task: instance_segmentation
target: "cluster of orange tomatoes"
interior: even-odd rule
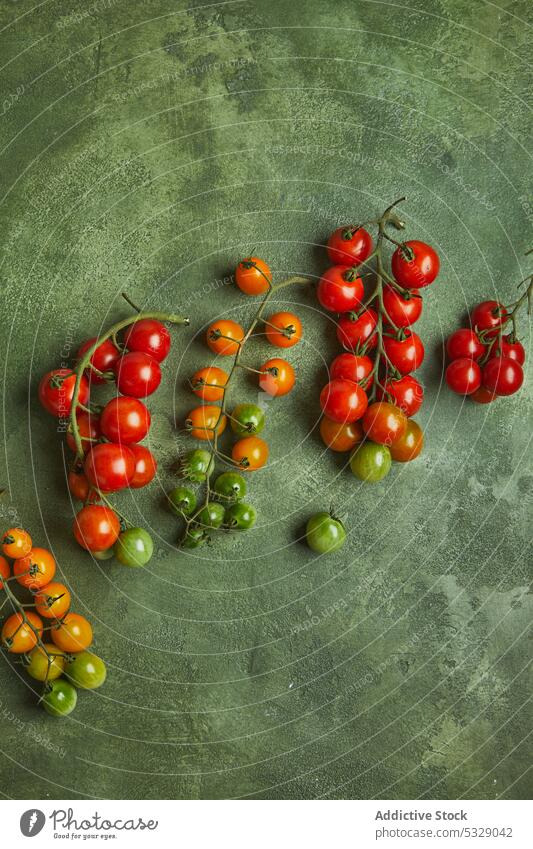
[[[10,653],[22,657],[26,671],[33,679],[45,683],[41,703],[47,712],[56,716],[68,715],[76,707],[77,688],[93,689],[103,684],[106,676],[105,664],[100,658],[88,651],[93,639],[92,626],[85,617],[70,610],[71,595],[66,585],[55,580],[56,564],[54,557],[46,548],[34,547],[29,533],[21,528],[10,528],[1,537],[0,574],[0,591],[6,592],[14,612],[5,619],[1,631],[2,646]],[[31,602],[20,601],[13,588],[13,583],[31,593]]]

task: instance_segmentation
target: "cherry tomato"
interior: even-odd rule
[[[219,528],[222,524],[225,514],[225,509],[223,505],[217,502],[208,502],[199,512],[195,518],[195,522],[204,529]]]
[[[120,356],[120,351],[114,344],[111,339],[107,339],[98,346],[90,358],[90,362],[94,368],[87,368],[85,372],[89,380],[92,385],[100,385],[106,383],[106,379],[98,374],[94,369],[96,369],[100,372],[105,373],[113,372],[113,369]],[[79,362],[87,351],[96,343],[98,337],[93,337],[82,344],[77,353],[77,361]]]
[[[152,481],[157,471],[157,461],[149,449],[144,446],[134,444],[129,446],[134,456],[135,466],[135,470],[134,475],[129,485],[133,489],[142,488]]]
[[[55,717],[61,717],[69,715],[75,709],[77,701],[77,692],[73,685],[63,679],[59,679],[51,682],[48,686],[42,698],[41,703],[46,712]]]
[[[106,666],[103,660],[91,652],[84,651],[71,656],[68,660],[65,667],[65,675],[75,687],[83,689],[95,689],[101,686],[105,682],[106,676]]]
[[[5,556],[11,559],[17,559],[26,556],[30,551],[32,547],[32,541],[30,536],[24,529],[18,528],[10,528],[2,535],[2,551]]]
[[[373,380],[372,372],[374,367],[372,361],[368,356],[349,353],[344,353],[337,356],[330,365],[330,375],[332,379],[345,379],[356,383],[363,384],[363,389],[368,390],[372,386]]]
[[[394,251],[391,261],[391,269],[395,278],[402,287],[413,290],[423,288],[431,284],[437,277],[440,267],[440,260],[435,250],[426,243],[416,240],[409,240]]]
[[[368,482],[378,482],[384,478],[390,471],[392,462],[390,450],[388,446],[369,441],[365,441],[356,447],[350,458],[350,467],[353,474],[361,480]]]
[[[524,365],[526,356],[524,346],[519,341],[514,338],[512,334],[508,334],[501,339],[498,346],[501,356],[504,357],[516,360],[520,365]]]
[[[423,301],[417,289],[411,290],[405,294],[398,291],[391,286],[385,285],[383,291],[383,304],[386,315],[385,319],[396,328],[412,326],[421,317],[423,306]]]
[[[524,377],[521,365],[514,359],[503,357],[496,357],[489,360],[483,368],[482,377],[483,387],[499,396],[508,396],[517,392],[522,385]]]
[[[446,347],[448,357],[452,360],[467,358],[477,361],[482,357],[485,352],[485,347],[475,332],[469,328],[463,328],[455,331],[447,340]]]
[[[79,408],[76,412],[76,417],[78,429],[82,441],[82,445],[85,454],[89,451],[92,446],[98,439],[100,435],[100,417],[95,414],[89,413]],[[73,434],[69,426],[69,430],[67,431],[66,440],[68,446],[72,451],[76,452],[76,446]]]
[[[361,419],[367,409],[368,401],[366,393],[357,383],[342,379],[333,379],[323,388],[320,395],[320,404],[323,412],[326,417],[338,423],[351,423]]]
[[[295,383],[295,373],[291,364],[285,360],[280,358],[271,358],[264,363],[259,370],[261,373],[259,377],[259,386],[262,391],[273,397],[278,397],[288,394],[292,389]]]
[[[257,404],[243,403],[238,405],[232,410],[230,423],[233,431],[236,435],[258,434],[263,430],[265,423],[265,413]]]
[[[100,424],[102,433],[109,441],[127,444],[139,442],[148,434],[151,422],[151,416],[146,406],[139,399],[126,396],[120,396],[110,400],[102,411]]]
[[[60,677],[63,673],[65,665],[65,656],[53,643],[43,643],[44,648],[40,646],[35,646],[29,655],[29,662],[26,668],[26,672],[34,679],[40,681],[52,681]]]
[[[179,470],[182,477],[188,480],[198,483],[204,482],[214,469],[214,458],[212,454],[204,449],[194,449],[188,452],[179,460]]]
[[[475,401],[476,403],[485,404],[490,403],[495,400],[497,396],[492,392],[487,389],[483,386],[480,386],[476,391],[469,396],[471,400]]]
[[[222,434],[226,428],[227,420],[220,407],[213,405],[202,405],[191,410],[187,416],[185,423],[186,428],[190,430],[191,435],[195,438],[201,440],[212,440],[216,431],[217,435]]]
[[[364,433],[360,422],[340,423],[334,421],[324,416],[320,422],[320,435],[325,445],[332,450],[336,452],[343,452],[352,450],[358,442],[364,438]]]
[[[112,509],[104,505],[89,505],[82,508],[74,519],[73,528],[74,535],[80,546],[90,551],[102,552],[112,547],[118,538],[120,531],[120,523],[117,515]]]
[[[235,472],[227,471],[218,476],[214,485],[215,492],[224,500],[238,500],[246,497],[247,487],[245,479],[239,474]]]
[[[147,353],[140,351],[132,351],[120,357],[115,366],[115,372],[117,387],[121,394],[138,398],[143,398],[153,393],[159,386],[161,379],[161,369],[157,361]]]
[[[182,486],[178,486],[168,493],[168,501],[171,510],[178,515],[189,516],[193,514],[196,508],[197,502],[197,498],[193,490]]]
[[[151,537],[144,528],[134,527],[130,527],[121,533],[114,547],[114,554],[116,558],[122,565],[135,568],[145,566],[150,560],[153,554],[153,541]]]
[[[85,459],[84,468],[85,475],[91,484],[101,491],[108,492],[117,491],[129,486],[134,476],[135,470],[135,461],[133,453],[128,446],[114,443],[99,443],[93,447]]]
[[[238,464],[241,469],[248,471],[254,471],[264,466],[268,458],[269,452],[268,445],[260,437],[250,436],[241,439],[236,442],[232,449],[232,459]]]
[[[451,361],[446,370],[445,377],[447,384],[452,391],[461,395],[469,395],[475,392],[481,386],[481,370],[478,364],[474,360],[467,358],[462,358]]]
[[[377,323],[377,313],[371,308],[361,310],[359,316],[355,313],[349,313],[341,317],[337,326],[337,337],[341,345],[346,349],[358,352],[371,350],[376,347],[378,339],[375,331]]]
[[[238,351],[245,334],[243,329],[237,322],[227,319],[221,319],[214,322],[207,328],[206,339],[208,347],[214,352],[222,356],[234,356]]]
[[[96,503],[101,499],[97,491],[93,489],[83,471],[77,469],[73,469],[68,472],[67,481],[69,490],[73,497],[82,502]]]
[[[284,348],[288,348],[294,346],[301,340],[303,331],[302,324],[298,317],[293,313],[281,311],[270,315],[265,326],[265,333],[268,340],[273,346]]]
[[[403,338],[383,336],[383,345],[385,353],[393,367],[401,374],[405,375],[419,368],[423,362],[424,356],[424,347],[420,337],[413,331],[405,328],[401,331]]]
[[[370,404],[362,420],[362,426],[368,438],[376,443],[390,446],[403,436],[407,428],[408,420],[403,411],[393,404],[385,401],[380,401]]]
[[[30,553],[26,557],[16,560],[13,567],[13,573],[17,578],[17,582],[23,586],[34,591],[44,586],[52,581],[56,570],[56,563],[54,558],[48,550],[36,547],[31,549]]]
[[[364,296],[364,286],[355,269],[340,265],[335,265],[324,272],[318,284],[317,295],[320,304],[329,311],[337,313],[342,313],[358,309]]]
[[[124,345],[129,351],[140,352],[147,354],[159,363],[163,361],[167,356],[171,347],[171,338],[168,329],[160,321],[153,319],[145,318],[138,320],[125,331],[124,340]]]
[[[235,280],[237,285],[241,291],[248,295],[257,295],[264,294],[270,289],[272,281],[272,274],[268,265],[261,259],[257,257],[249,257],[242,260],[237,266],[235,273]]]
[[[252,528],[255,524],[257,516],[257,511],[252,505],[241,502],[236,502],[228,507],[225,511],[224,520],[225,526],[231,530],[236,530],[243,531]]]
[[[0,556],[0,577],[6,579],[11,578],[11,571],[9,563],[3,556]],[[0,590],[4,589],[3,583],[0,579]]]
[[[64,652],[73,653],[86,650],[91,645],[93,637],[93,633],[91,625],[85,617],[79,614],[70,612],[65,615],[60,624],[56,625],[51,628],[51,636],[54,644]]]
[[[397,462],[408,462],[414,459],[421,453],[424,442],[424,437],[423,432],[419,425],[413,420],[409,420],[404,434],[390,446],[390,450],[392,459]]]
[[[411,375],[406,375],[399,379],[392,379],[385,382],[384,387],[390,398],[386,397],[386,393],[380,388],[378,388],[377,396],[378,400],[389,400],[403,411],[407,417],[413,416],[419,410],[422,405],[424,396],[424,391],[422,385]]]
[[[13,614],[6,619],[2,627],[1,638],[3,644],[11,653],[20,654],[26,653],[32,650],[37,643],[37,633],[41,638],[43,631],[43,623],[39,616],[28,610],[25,615],[31,626],[25,622],[21,613],[17,613]]]
[[[337,228],[329,238],[327,248],[329,258],[334,265],[355,266],[359,265],[367,259],[372,251],[373,243],[370,234],[362,227],[346,226]]]
[[[485,338],[492,338],[498,334],[507,316],[507,310],[502,304],[494,300],[488,300],[480,303],[476,305],[470,315],[470,322],[473,328],[477,331],[487,331],[484,335]]]
[[[48,619],[58,619],[63,617],[65,613],[69,610],[71,601],[71,595],[67,587],[63,584],[59,582],[51,582],[39,590],[34,596],[36,612],[42,617]]]
[[[322,512],[313,515],[309,519],[306,526],[306,541],[310,549],[320,554],[331,553],[341,548],[345,541],[346,537],[346,533],[344,525],[338,520],[326,512]]]
[[[211,366],[198,369],[191,379],[191,384],[193,392],[204,401],[210,402],[222,400],[224,394],[224,389],[229,375],[223,370],[217,367]]]
[[[52,415],[58,418],[67,418],[70,413],[76,380],[76,375],[71,369],[63,368],[51,371],[45,374],[40,381],[38,392],[40,402],[44,409]],[[80,404],[87,405],[89,398],[89,384],[86,377],[82,375],[79,389],[78,400]]]

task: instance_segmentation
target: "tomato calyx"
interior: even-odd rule
[[[406,262],[412,262],[415,258],[415,253],[412,247],[403,242],[399,246],[402,256]]]
[[[343,279],[347,282],[354,282],[361,275],[359,275],[356,267],[350,267],[345,270],[342,274]]]
[[[357,231],[361,229],[361,225],[355,226],[353,225],[346,228],[342,231],[342,239],[346,241],[350,241],[354,236]]]
[[[60,389],[66,379],[73,376],[76,372],[70,371],[63,374],[53,374],[48,383],[49,387],[53,389]]]

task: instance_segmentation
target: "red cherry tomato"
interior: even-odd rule
[[[9,563],[6,558],[0,555],[0,576],[5,579],[7,579],[11,576],[11,572]],[[2,581],[0,579],[0,590],[3,590],[4,588]]]
[[[415,332],[405,328],[402,332],[403,338],[383,336],[383,345],[386,355],[391,363],[397,370],[400,374],[405,375],[419,368],[423,362],[424,356],[424,347],[420,338]]]
[[[336,379],[329,382],[322,390],[320,396],[320,402],[323,413],[328,419],[342,423],[351,423],[363,417],[368,404],[368,399],[364,390],[357,384],[347,380]]]
[[[377,313],[372,308],[368,308],[361,311],[360,315],[349,313],[341,317],[337,326],[337,337],[342,346],[349,350],[360,351],[364,348],[366,351],[371,350],[376,347],[378,339],[375,331],[377,323]]]
[[[76,376],[71,369],[62,368],[45,373],[40,382],[38,392],[40,402],[46,411],[58,418],[67,418],[70,413],[76,380]],[[86,405],[89,400],[89,384],[85,376],[81,377],[78,399],[80,404]]]
[[[507,316],[507,309],[500,303],[493,300],[489,300],[476,305],[470,315],[470,322],[473,328],[478,331],[489,331],[484,334],[485,338],[492,338],[498,334],[499,330]]]
[[[73,496],[73,497],[82,502],[95,502],[100,500],[98,493],[92,489],[86,476],[82,471],[72,470],[68,473],[67,481],[69,490]]]
[[[321,277],[318,285],[317,296],[321,305],[329,311],[337,313],[344,313],[358,308],[364,296],[364,287],[361,278],[357,276],[356,268],[349,268],[345,266],[337,265],[328,269]]]
[[[329,258],[334,265],[355,266],[359,265],[366,260],[371,253],[373,245],[371,236],[365,229],[352,226],[338,227],[329,238],[327,248]]]
[[[489,360],[484,367],[482,377],[483,386],[488,390],[499,396],[507,396],[516,393],[522,385],[524,377],[522,367],[516,360],[506,357],[496,357]]]
[[[73,528],[74,535],[80,546],[90,551],[104,551],[112,547],[118,538],[120,531],[120,523],[117,515],[112,509],[104,505],[90,505],[82,508],[74,519]]]
[[[84,471],[89,483],[104,492],[112,492],[128,487],[135,474],[135,462],[133,453],[127,446],[113,443],[102,443],[97,445],[88,453],[84,466]]]
[[[451,360],[467,358],[477,361],[482,357],[485,352],[485,347],[475,332],[469,328],[463,328],[456,331],[449,337],[446,344],[446,348],[448,356]]]
[[[385,319],[397,328],[411,326],[419,319],[422,313],[423,306],[423,302],[421,297],[416,289],[410,291],[408,295],[404,295],[390,286],[385,286],[383,290],[383,304],[386,314]]]
[[[133,351],[122,356],[115,365],[115,371],[117,386],[120,393],[138,398],[143,398],[153,393],[159,386],[161,379],[161,370],[158,362],[145,352],[139,351]]]
[[[391,261],[391,267],[394,277],[402,287],[409,289],[419,289],[430,285],[436,278],[439,272],[440,260],[435,250],[426,243],[416,240],[411,240],[406,242],[394,252]]]
[[[524,346],[510,334],[502,337],[498,345],[499,350],[502,357],[513,359],[521,365],[524,365],[526,356]]]
[[[344,353],[337,356],[330,365],[330,375],[332,379],[343,379],[359,383],[367,381],[363,387],[366,391],[372,386],[373,380],[373,376],[371,376],[373,369],[373,363],[371,359],[364,355],[358,355],[351,353]]]
[[[120,356],[120,351],[113,343],[111,339],[107,339],[98,346],[90,359],[90,363],[99,371],[103,373],[112,372],[115,364]],[[94,385],[104,384],[106,380],[95,372],[94,369],[88,368],[85,372],[90,382]],[[96,341],[98,337],[93,337],[82,344],[77,353],[77,361],[79,362],[83,356]]]
[[[450,389],[454,392],[461,395],[469,395],[477,391],[481,384],[481,370],[478,364],[474,360],[467,358],[460,358],[452,361],[446,369],[445,378]]]
[[[149,430],[151,421],[150,413],[145,405],[139,399],[126,396],[120,396],[109,401],[102,411],[100,424],[103,435],[112,442],[127,444],[138,442],[145,438]]]
[[[386,381],[384,386],[389,395],[393,404],[401,409],[407,417],[411,417],[417,413],[423,403],[424,393],[423,387],[416,378],[409,374],[404,376],[397,380],[393,379]],[[389,400],[384,391],[378,388],[377,396],[378,400]]]
[[[145,318],[137,321],[126,330],[124,337],[124,344],[129,351],[141,352],[147,354],[158,362],[162,362],[167,356],[170,350],[171,344],[171,339],[169,331],[161,322],[154,319]]]
[[[93,443],[97,441],[100,435],[100,418],[98,414],[88,413],[83,409],[78,409],[76,414],[77,424],[80,436],[82,440],[82,444],[85,454],[91,449]],[[69,428],[67,432],[66,441],[68,446],[72,451],[76,451],[76,446],[72,432]]]
[[[128,486],[134,489],[143,487],[152,481],[157,471],[157,462],[154,456],[145,446],[132,444],[129,447],[134,456],[135,464],[135,470],[133,478]]]
[[[393,404],[383,401],[378,401],[369,405],[363,417],[362,421],[363,429],[369,439],[376,443],[390,445],[403,436],[408,426],[408,420],[405,414],[397,407]]]
[[[492,392],[491,392],[481,385],[476,391],[469,396],[471,400],[475,401],[476,403],[485,404],[490,403],[495,400],[497,396]]]

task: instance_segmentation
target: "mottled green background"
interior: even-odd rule
[[[528,458],[532,418],[529,392],[484,408],[465,403],[442,387],[441,340],[463,319],[467,306],[488,295],[513,300],[518,282],[531,267],[523,253],[533,245],[531,181],[531,4],[524,0],[401,0],[397,4],[371,0],[234,0],[206,5],[198,0],[89,0],[85,2],[1,0],[0,192],[2,332],[2,422],[5,432],[3,523],[18,520],[55,553],[79,611],[90,615],[110,676],[103,690],[80,695],[77,711],[64,721],[49,719],[35,704],[28,679],[1,662],[2,794],[7,797],[524,798],[531,792],[530,561],[529,539],[533,474]],[[428,399],[419,417],[427,432],[426,454],[409,467],[397,467],[382,485],[364,486],[322,449],[316,430],[318,392],[325,378],[324,362],[336,351],[333,328],[317,311],[312,291],[285,291],[285,301],[298,301],[306,338],[292,353],[300,391],[271,405],[267,427],[273,463],[250,482],[261,519],[255,531],[186,557],[170,547],[178,528],[161,504],[178,444],[172,418],[191,404],[183,381],[208,353],[195,333],[218,313],[248,318],[253,305],[222,282],[240,256],[253,250],[270,261],[278,278],[290,272],[319,273],[326,264],[321,244],[334,225],[369,217],[403,194],[408,233],[434,243],[442,258],[442,274],[427,296],[420,326],[428,354],[422,372]],[[161,391],[149,401],[155,420],[150,440],[162,463],[160,480],[141,495],[120,497],[125,513],[154,530],[158,549],[148,569],[134,572],[86,557],[70,537],[72,510],[65,487],[61,437],[35,401],[39,375],[73,353],[79,342],[127,313],[119,292],[124,289],[144,307],[181,310],[191,315],[192,330],[178,330]],[[346,512],[350,542],[335,556],[316,560],[297,538],[307,514],[331,504]],[[251,345],[248,362],[259,365],[268,348],[260,339]],[[234,398],[254,398],[254,385],[243,381]]]

